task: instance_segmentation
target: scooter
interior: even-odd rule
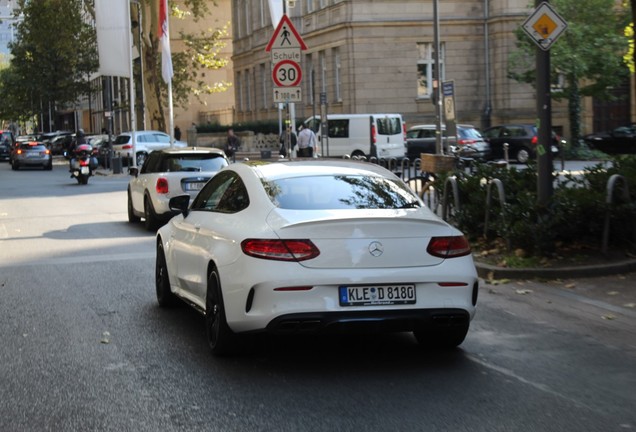
[[[93,150],[91,146],[87,144],[80,144],[75,150],[75,156],[70,161],[70,166],[71,178],[76,178],[79,184],[86,185],[90,176],[92,176],[98,165],[98,160],[93,154]]]

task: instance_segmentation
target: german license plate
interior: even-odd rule
[[[339,301],[341,306],[377,306],[407,304],[414,304],[416,301],[416,291],[414,285],[381,285],[377,286],[339,286]]]
[[[185,190],[188,191],[200,191],[203,187],[206,184],[202,182],[193,182],[191,183],[186,183],[185,186]]]

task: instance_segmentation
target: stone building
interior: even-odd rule
[[[287,10],[287,14],[307,45],[302,57],[302,102],[295,104],[296,122],[320,111],[320,102],[326,100],[328,113],[366,113],[397,112],[403,114],[407,124],[434,123],[435,109],[432,103],[434,55],[434,24],[433,1],[408,0],[300,0]],[[459,122],[473,124],[481,128],[500,123],[513,121],[534,122],[536,117],[535,97],[532,86],[519,83],[507,77],[509,54],[516,49],[514,32],[532,12],[526,0],[457,0],[439,2],[440,68],[442,81],[454,81],[456,114]],[[270,54],[264,50],[274,31],[267,0],[232,0],[233,54],[235,109],[235,123],[279,118],[278,104],[274,104]],[[552,125],[558,132],[569,131],[566,104],[553,101]],[[583,132],[592,132],[592,100],[585,102]]]

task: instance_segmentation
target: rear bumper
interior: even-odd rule
[[[317,333],[401,332],[412,331],[421,328],[442,328],[465,327],[470,323],[470,316],[467,311],[460,309],[415,309],[413,310],[351,311],[289,314],[280,316],[271,321],[266,328],[266,332],[278,334]]]

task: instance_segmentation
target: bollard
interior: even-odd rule
[[[113,174],[121,174],[123,173],[122,162],[122,158],[120,157],[113,157],[112,160],[112,166]]]

